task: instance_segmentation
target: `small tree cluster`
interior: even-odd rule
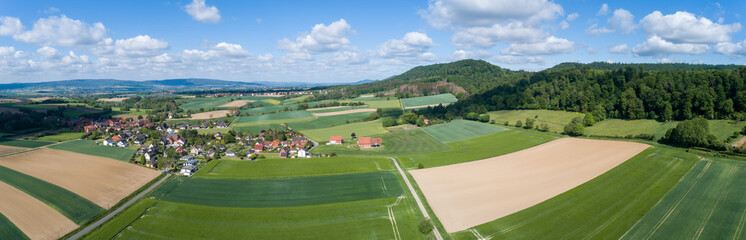
[[[564,127],[564,134],[566,134],[572,136],[581,136],[584,134],[584,130],[583,119],[580,117],[574,117],[571,122]]]

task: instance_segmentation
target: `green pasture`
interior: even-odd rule
[[[262,124],[260,123],[271,121],[293,119],[310,118],[314,116],[305,111],[290,111],[286,112],[282,112],[269,114],[259,115],[244,116],[239,118],[235,120],[233,124],[237,124],[238,126],[245,125],[252,125],[256,123]]]
[[[364,102],[368,107],[369,108],[377,109],[378,108],[401,108],[401,106],[398,99],[393,97],[392,97],[388,99],[388,100],[384,98],[377,99],[363,100],[352,99],[344,100],[340,101],[343,102]]]
[[[362,122],[339,125],[332,127],[307,130],[300,130],[304,135],[318,142],[325,142],[329,141],[331,136],[341,136],[345,139],[351,138],[351,134],[355,133],[357,137],[364,136],[372,136],[388,132],[382,125],[380,120],[375,121]],[[290,126],[294,125],[292,122]]]
[[[343,174],[364,172],[385,171],[393,171],[394,169],[391,160],[384,158],[364,158],[342,157],[329,157],[325,158],[316,158],[276,159],[260,159],[252,161],[216,160],[209,162],[194,177],[213,178],[280,178],[305,176]]]
[[[327,116],[322,116],[312,120],[308,121],[300,122],[296,122],[288,124],[291,129],[298,130],[305,130],[314,129],[325,128],[342,125],[354,122],[363,120],[369,117],[371,113],[369,112],[362,112],[360,113],[354,113],[341,115]]]
[[[19,229],[9,220],[4,216],[0,213],[0,239],[30,239]]]
[[[402,99],[402,104],[406,107],[412,107],[429,105],[445,103],[454,103],[458,101],[455,96],[449,93],[445,94],[434,95]]]
[[[326,113],[343,111],[357,109],[364,109],[369,108],[366,106],[340,106],[335,108],[319,109],[307,109],[307,111],[314,113]]]
[[[501,125],[505,122],[509,122],[509,125],[514,126],[518,120],[524,123],[528,117],[537,121],[533,124],[537,127],[543,124],[546,124],[551,132],[562,133],[564,130],[564,126],[571,122],[572,119],[576,117],[584,117],[584,114],[572,112],[552,110],[505,110],[501,111],[489,112],[490,119]]]
[[[53,143],[54,142],[38,141],[25,140],[7,139],[0,139],[0,145],[28,148],[35,148],[45,146]]]
[[[490,134],[507,130],[506,128],[496,126],[473,121],[463,120],[455,120],[450,122],[433,126],[422,128],[424,131],[440,141],[446,143]]]
[[[82,137],[85,133],[83,132],[65,132],[67,133],[62,133],[40,137],[38,139],[39,141],[56,142],[66,141],[78,139]]]
[[[231,126],[231,130],[232,129],[237,132],[247,132],[247,131],[253,134],[257,134],[258,133],[262,131],[260,130],[279,129],[284,129],[284,126],[281,124],[276,123],[272,124],[251,125],[245,126]]]
[[[97,145],[95,141],[87,140],[74,140],[71,141],[49,146],[48,148],[67,151],[83,154],[107,158],[127,162],[130,160],[132,155],[136,152],[135,150],[110,146]]]
[[[371,149],[361,150],[354,147],[350,147],[350,145],[356,145],[356,141],[352,141],[342,145],[321,145],[314,149],[314,153],[325,154],[336,153],[340,155],[384,156],[394,156],[413,155],[428,152],[439,152],[451,149],[450,147],[442,143],[420,129],[416,129],[405,131],[388,133],[374,136],[375,137],[381,137],[383,142],[383,146],[377,149]],[[342,137],[347,138],[347,136]]]

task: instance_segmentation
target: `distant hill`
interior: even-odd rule
[[[267,87],[266,85],[258,83],[229,81],[210,79],[176,79],[137,81],[127,80],[102,79],[77,79],[73,80],[68,80],[33,83],[22,83],[0,84],[0,92],[9,93],[49,93],[53,94],[76,93],[91,93],[108,92],[112,93],[161,90],[185,90],[208,89],[247,89]]]
[[[642,67],[643,70],[648,71],[664,71],[687,70],[712,70],[735,69],[739,68],[741,66],[732,64],[728,65],[691,64],[685,63],[617,63],[595,62],[584,64],[585,63],[565,62],[546,70],[550,71],[567,69],[584,67],[585,66],[595,70],[619,70],[628,67],[638,68]]]

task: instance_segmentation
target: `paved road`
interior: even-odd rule
[[[428,213],[414,188],[410,182],[407,176],[404,171],[399,165],[397,160],[391,157],[387,157],[394,162],[394,164],[402,176],[405,181],[417,204],[424,217],[429,220],[431,219]],[[433,232],[437,240],[443,240],[443,239],[437,228],[436,228],[433,223]]]
[[[144,196],[163,183],[171,174],[168,174],[151,186],[144,191],[140,193],[121,206],[117,209],[111,212],[107,215],[94,223],[88,226],[79,232],[71,236],[66,240],[73,240],[77,239],[103,224],[105,222],[113,217]]]

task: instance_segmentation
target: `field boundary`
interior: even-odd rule
[[[413,196],[421,212],[427,221],[431,219],[429,214],[425,208],[424,205],[418,195],[408,178],[404,171],[400,166],[397,160],[392,157],[388,157],[394,164],[401,176],[404,180],[409,190]],[[433,223],[433,232],[437,240],[443,240],[442,236],[436,226]]]

